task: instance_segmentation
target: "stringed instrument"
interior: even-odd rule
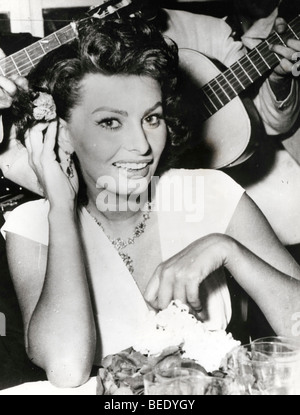
[[[217,169],[235,165],[244,161],[252,154],[251,143],[252,128],[249,116],[239,96],[251,85],[270,71],[281,61],[281,57],[269,50],[269,44],[280,43],[285,46],[286,39],[290,37],[300,39],[300,17],[298,17],[289,24],[287,33],[282,36],[275,32],[257,47],[243,57],[229,68],[222,72],[214,65],[212,61],[199,52],[189,49],[179,49],[180,67],[186,72],[198,89],[200,111],[199,116],[202,122],[198,140],[203,139],[210,151],[211,157],[208,167]],[[86,18],[72,23],[50,35],[11,55],[0,60],[0,75],[8,77],[15,75],[26,76],[37,64],[45,54],[77,38],[81,23],[87,19],[94,18],[101,19],[114,14],[118,15],[125,12],[128,16],[138,14],[138,0],[109,0],[99,6],[91,8]]]
[[[252,134],[251,117],[257,118],[257,114],[251,110],[250,118],[243,103],[239,97],[247,89],[257,81],[266,75],[280,63],[282,58],[268,48],[272,44],[280,44],[286,47],[286,41],[290,38],[300,40],[300,15],[288,24],[288,30],[283,36],[274,31],[268,38],[231,66],[224,71],[220,72],[219,68],[208,58],[199,52],[191,49],[179,49],[181,66],[191,79],[194,86],[198,90],[197,94],[200,105],[200,114],[202,123],[200,135],[209,149],[211,156],[208,167],[217,169],[227,167],[234,166],[243,162],[250,157],[255,146],[255,138]]]

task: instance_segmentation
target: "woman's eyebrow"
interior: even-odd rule
[[[96,109],[91,113],[94,114],[98,112],[110,112],[118,114],[124,116],[128,116],[128,112],[126,111],[116,109],[111,107],[103,106]],[[143,116],[145,117],[147,115],[157,109],[157,108],[162,106],[162,102],[158,101],[160,102],[158,102],[150,108],[145,111]]]
[[[124,116],[128,116],[128,112],[124,111],[109,107],[103,106],[96,109],[91,113],[94,114],[98,112],[111,112]]]
[[[160,102],[157,102],[154,106],[147,110],[145,112],[143,116],[144,117],[146,116],[157,109],[157,108],[162,107],[162,102],[158,101]]]

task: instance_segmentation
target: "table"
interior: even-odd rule
[[[9,396],[16,395],[20,396],[31,395],[74,395],[78,396],[83,395],[96,395],[96,391],[97,383],[96,377],[93,377],[84,385],[78,388],[73,388],[61,389],[57,388],[50,384],[50,382],[46,381],[27,383],[14,387],[0,391],[0,396]]]

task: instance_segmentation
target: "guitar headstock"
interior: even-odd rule
[[[114,14],[120,14],[124,12],[129,16],[137,13],[136,6],[136,0],[103,0],[101,5],[91,7],[87,14],[89,17],[94,18],[101,19]]]

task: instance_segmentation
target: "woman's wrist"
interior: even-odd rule
[[[77,218],[77,210],[75,204],[71,204],[63,206],[60,206],[56,204],[51,205],[50,203],[50,208],[48,216],[49,222],[50,224],[54,222],[66,223],[66,221],[72,221],[76,222]]]
[[[222,234],[218,236],[220,237],[217,247],[223,259],[223,265],[228,268],[231,266],[233,260],[235,262],[239,254],[239,246],[236,240],[227,235]]]

